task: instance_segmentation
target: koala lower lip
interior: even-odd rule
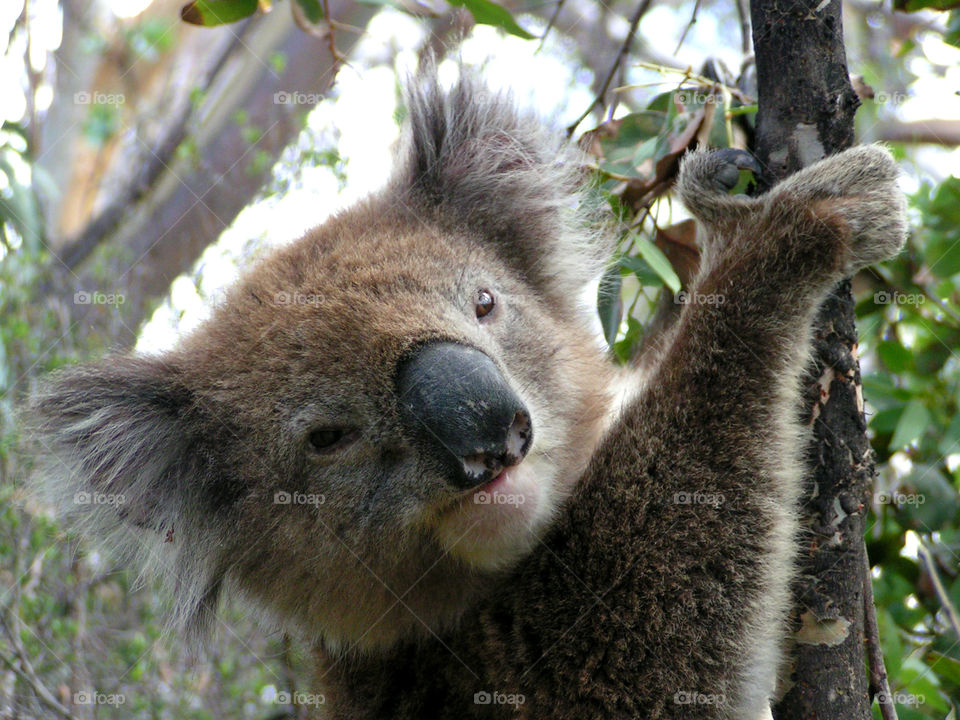
[[[487,483],[481,487],[481,489],[489,492],[506,483],[508,479],[507,477],[509,472],[516,466],[512,466],[502,470],[500,473]]]

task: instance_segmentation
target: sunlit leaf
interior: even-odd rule
[[[510,34],[526,39],[533,39],[535,36],[528,32],[518,24],[508,10],[491,0],[448,0],[449,4],[459,7],[464,7],[470,11],[477,23],[499,27]]]
[[[904,447],[918,440],[925,431],[931,420],[929,411],[921,400],[915,399],[910,401],[902,413],[890,444],[890,449],[896,449]]]
[[[251,16],[258,10],[258,0],[194,0],[181,8],[181,19],[185,22],[196,25],[211,27],[235,22]]]
[[[598,312],[606,341],[610,346],[615,342],[623,312],[620,292],[622,284],[622,280],[618,268],[614,267],[604,274],[599,287],[598,304]]]
[[[877,351],[880,358],[888,370],[894,373],[901,373],[912,365],[913,356],[911,352],[902,345],[899,341],[893,340],[886,340],[880,342],[877,347]]]
[[[893,5],[894,9],[899,11],[910,12],[926,9],[944,11],[960,8],[960,0],[894,0]]]
[[[294,0],[299,8],[302,12],[306,20],[313,24],[318,23],[324,20],[324,15],[323,8],[319,0]]]
[[[636,244],[639,254],[650,266],[670,289],[672,292],[676,293],[680,291],[681,285],[679,278],[664,253],[651,242],[647,239],[643,237],[637,237]]]

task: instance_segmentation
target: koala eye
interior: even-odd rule
[[[479,319],[484,317],[493,311],[496,303],[493,295],[488,289],[480,289],[477,294],[475,306],[476,317]]]
[[[319,453],[329,453],[334,451],[349,444],[358,437],[358,431],[347,428],[319,428],[310,432],[308,439],[313,450]]]

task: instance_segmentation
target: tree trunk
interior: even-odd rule
[[[328,40],[308,35],[295,25],[286,6],[229,31],[239,37],[206,71],[195,66],[192,80],[205,99],[189,104],[182,115],[167,119],[168,125],[155,145],[133,144],[140,156],[119,158],[140,168],[81,232],[65,243],[55,243],[49,277],[38,293],[66,319],[65,326],[80,330],[83,337],[100,337],[115,348],[130,348],[143,321],[177,276],[189,270],[203,252],[262,188],[282,150],[300,133],[307,112],[332,86],[338,63],[330,54]],[[345,0],[330,0],[331,16],[352,27],[363,28],[378,8]],[[124,295],[123,306],[74,303],[74,293],[81,291]],[[348,53],[361,34],[342,30],[335,35],[340,52]],[[286,59],[281,71],[265,60],[279,55]],[[185,138],[193,144],[189,153],[177,152]],[[217,29],[198,28],[193,33],[217,33]],[[238,111],[244,111],[244,123],[236,122]]]
[[[863,535],[873,468],[863,411],[853,300],[849,280],[836,287],[820,311],[815,325],[814,361],[805,379],[807,394],[800,412],[805,422],[812,424],[814,438],[809,449],[811,469],[805,493],[798,579],[795,584],[791,663],[779,689],[783,697],[773,711],[777,720],[868,720],[871,715],[863,646],[863,569],[865,565]],[[762,182],[768,185],[821,158],[852,145],[853,119],[859,100],[850,84],[844,50],[840,0],[751,0],[751,10],[758,79],[756,154],[766,170]]]

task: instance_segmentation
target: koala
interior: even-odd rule
[[[879,147],[859,147],[818,162],[756,198],[728,195],[742,168],[757,168],[742,151],[694,151],[684,158],[676,190],[702,229],[704,259],[687,303],[641,371],[615,369],[599,344],[583,297],[611,252],[574,153],[466,70],[449,91],[427,69],[407,88],[407,117],[396,169],[384,189],[259,262],[236,283],[208,320],[166,355],[116,357],[55,373],[35,393],[26,412],[44,462],[36,485],[84,533],[101,538],[170,581],[176,616],[195,638],[203,637],[225,592],[313,645],[326,718],[758,718],[768,716],[787,612],[804,437],[795,414],[814,312],[837,280],[897,252],[905,238],[905,207],[891,155]],[[72,504],[77,492],[113,494],[122,502]]]

